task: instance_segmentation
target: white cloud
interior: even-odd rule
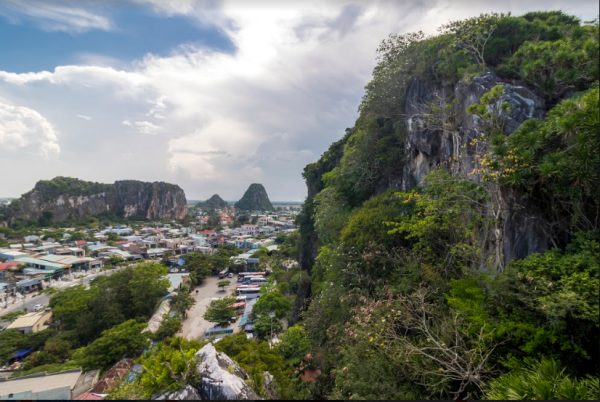
[[[306,164],[314,161],[355,122],[359,103],[375,63],[375,48],[389,33],[422,30],[432,34],[440,24],[450,20],[492,11],[520,13],[537,9],[559,8],[568,3],[516,2],[456,2],[438,1],[390,2],[334,1],[325,3],[243,2],[200,2],[193,0],[134,0],[150,7],[156,14],[166,16],[183,15],[204,25],[213,25],[230,39],[237,51],[231,54],[217,52],[189,44],[182,44],[165,57],[149,54],[139,60],[122,64],[93,55],[88,57],[86,66],[60,66],[54,70],[19,74],[0,71],[0,95],[12,103],[26,105],[50,117],[61,133],[61,164],[43,166],[45,174],[73,174],[74,168],[83,179],[107,181],[126,178],[175,182],[184,188],[189,198],[205,198],[216,192],[227,199],[239,199],[250,182],[263,182],[273,200],[302,199],[306,192],[301,173]],[[72,120],[72,110],[94,118],[94,125]],[[597,6],[569,4],[577,16],[590,8],[597,15]],[[34,170],[29,176],[34,182],[39,174]]]
[[[3,15],[13,23],[19,23],[23,19],[32,21],[42,29],[48,31],[60,31],[76,33],[86,32],[93,29],[108,30],[112,29],[112,25],[109,19],[104,16],[94,13],[79,7],[72,7],[75,5],[90,5],[83,1],[79,2],[68,2],[63,1],[62,4],[53,4],[46,0],[3,0],[2,5],[4,9],[0,8],[0,15]]]
[[[83,115],[77,115],[77,117],[85,120],[89,120],[87,121],[91,120],[91,117]]]
[[[14,156],[23,157],[29,155],[35,158],[41,157],[44,160],[50,160],[58,158],[60,152],[60,148],[56,134],[51,124],[41,115],[37,111],[24,107],[16,106],[0,103],[0,149],[2,149],[2,158]]]

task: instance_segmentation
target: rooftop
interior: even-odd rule
[[[78,380],[82,372],[81,368],[78,368],[62,372],[50,374],[42,373],[32,375],[8,380],[0,379],[0,396],[25,392],[29,391],[33,393],[38,393],[50,390],[66,387],[73,388]]]

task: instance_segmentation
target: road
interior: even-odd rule
[[[42,304],[47,305],[49,301],[49,298],[47,294],[36,294],[31,295],[27,294],[24,299],[6,308],[0,308],[0,316],[15,311],[25,308],[29,311],[37,304]],[[85,278],[77,279],[70,281],[61,281],[52,286],[60,290],[78,284],[83,284],[88,286],[91,279],[100,276],[109,275],[120,270],[125,269],[125,267],[114,269],[99,272],[99,273],[87,275]],[[0,327],[6,326],[11,322],[4,321],[0,321]]]
[[[205,279],[202,285],[196,287],[199,293],[191,292],[197,302],[188,312],[187,318],[183,321],[181,333],[177,334],[191,340],[199,338],[203,336],[206,330],[214,326],[216,324],[204,320],[203,316],[208,306],[213,298],[218,298],[230,295],[232,290],[237,283],[235,277],[230,279],[231,285],[224,291],[218,288],[216,284],[221,280],[216,276],[212,276]],[[239,329],[238,324],[240,318],[238,316],[238,321],[231,325],[236,333]]]

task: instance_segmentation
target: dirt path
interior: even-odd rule
[[[183,321],[182,330],[178,335],[182,336],[188,339],[195,339],[203,336],[205,331],[216,324],[204,320],[203,316],[207,307],[213,298],[222,297],[230,295],[235,284],[235,278],[230,279],[231,285],[227,287],[226,291],[220,290],[216,285],[219,280],[217,276],[212,276],[205,279],[204,283],[195,289],[199,290],[197,294],[193,290],[192,294],[196,300],[196,304],[189,310],[187,318]]]

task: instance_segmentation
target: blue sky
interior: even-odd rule
[[[61,175],[102,182],[130,179],[173,182],[183,187],[189,199],[205,199],[216,193],[229,200],[239,199],[251,182],[263,183],[272,200],[303,200],[307,192],[301,174],[306,164],[313,162],[356,121],[358,107],[375,63],[375,49],[388,34],[422,31],[433,35],[441,24],[487,12],[512,12],[515,16],[529,11],[561,9],[588,21],[598,15],[598,1],[574,0],[487,1],[451,0],[393,1],[329,0],[324,2],[256,0],[0,0],[0,196],[17,196],[31,189],[36,181]]]
[[[124,4],[114,7],[107,12],[115,26],[115,30],[88,30],[83,32],[51,31],[42,28],[38,19],[27,18],[14,9],[8,9],[0,4],[0,38],[11,38],[0,42],[0,51],[3,70],[21,73],[32,71],[51,70],[60,65],[89,63],[93,61],[119,65],[143,57],[147,52],[166,57],[174,48],[183,43],[190,43],[224,52],[232,52],[236,49],[231,41],[215,27],[204,27],[185,15],[162,16],[138,4]]]

